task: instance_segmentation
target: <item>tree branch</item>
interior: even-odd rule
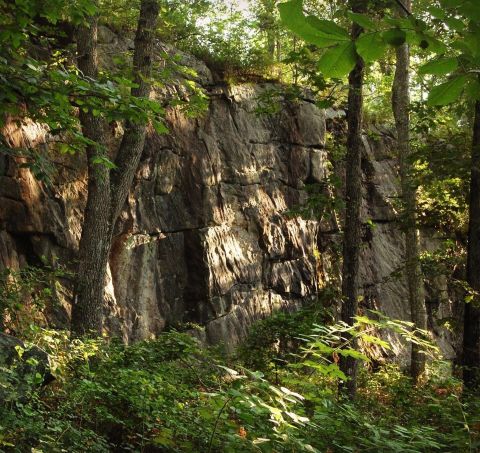
[[[412,14],[407,7],[403,4],[402,0],[395,0],[395,1],[402,10],[407,16],[412,16]]]

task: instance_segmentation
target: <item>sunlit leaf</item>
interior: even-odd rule
[[[319,61],[318,66],[320,70],[326,77],[339,78],[346,76],[353,68],[355,66],[357,59],[355,48],[355,44],[351,41],[339,44],[325,51]]]
[[[466,83],[469,78],[465,75],[460,75],[446,82],[434,87],[431,91],[428,100],[428,105],[447,105],[457,100],[461,95]]]
[[[458,59],[455,57],[442,57],[432,60],[431,60],[419,68],[419,74],[423,74],[444,75],[451,73],[457,69],[458,65]]]
[[[445,10],[439,7],[435,6],[431,6],[426,10],[430,13],[429,14],[438,19],[444,19],[446,15]]]
[[[371,19],[367,16],[362,14],[354,13],[348,10],[347,15],[351,20],[359,25],[366,30],[375,30],[377,26],[377,24]]]
[[[293,0],[288,2],[279,4],[278,7],[280,14],[281,21],[286,27],[308,43],[313,44],[321,48],[330,46],[338,43],[338,37],[321,32],[307,22],[305,15],[303,13],[303,4],[302,0]]]
[[[339,26],[334,22],[329,20],[321,19],[314,16],[307,16],[306,19],[307,23],[322,33],[326,35],[330,35],[343,41],[350,40],[350,37],[348,31]]]
[[[381,33],[369,33],[367,34],[362,34],[355,42],[357,53],[362,57],[365,62],[370,62],[375,61],[379,59],[384,55],[387,45],[383,38]]]

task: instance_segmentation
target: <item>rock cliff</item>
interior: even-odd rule
[[[294,102],[283,101],[280,112],[270,115],[255,113],[258,97],[272,86],[248,84],[234,86],[212,82],[211,74],[200,62],[194,62],[210,98],[208,112],[196,119],[188,118],[178,109],[168,109],[166,121],[170,132],[166,136],[149,132],[144,154],[129,197],[117,225],[106,291],[106,328],[123,336],[126,341],[150,337],[168,326],[195,323],[205,327],[203,335],[208,342],[224,341],[231,346],[244,336],[251,322],[279,309],[292,310],[308,300],[315,300],[319,290],[333,274],[338,274],[338,261],[333,251],[340,241],[336,218],[327,221],[305,220],[288,213],[306,201],[305,183],[323,182],[330,171],[329,150],[325,148],[326,114],[307,99]],[[73,268],[81,230],[83,207],[85,203],[85,164],[82,156],[59,155],[52,146],[51,156],[59,170],[51,186],[38,182],[18,158],[0,157],[0,266],[17,268],[28,263],[36,264],[42,256],[51,262],[61,262]],[[409,319],[407,288],[402,279],[391,276],[403,267],[403,239],[397,224],[394,199],[398,196],[398,178],[394,153],[394,139],[387,132],[377,131],[376,138],[365,138],[363,218],[372,220],[374,227],[365,227],[361,266],[364,306],[379,309],[396,318]],[[4,132],[11,147],[47,146],[50,139],[45,130],[33,123],[26,121],[20,124],[10,123]],[[436,317],[451,315],[452,305],[443,282],[441,302],[432,314],[431,325],[442,339],[446,353],[453,355],[449,335],[437,325]],[[69,308],[66,302],[64,312],[56,310],[55,323],[66,323]],[[64,300],[69,302],[71,282],[66,278]]]

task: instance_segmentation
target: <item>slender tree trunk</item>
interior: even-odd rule
[[[403,222],[405,245],[405,267],[411,315],[411,320],[417,328],[425,330],[427,322],[424,298],[423,283],[419,262],[419,237],[417,228],[416,205],[416,189],[411,177],[412,171],[410,160],[410,119],[409,115],[410,101],[409,70],[410,58],[409,47],[406,43],[396,48],[396,68],[392,91],[392,107],[396,125],[398,154],[400,167],[401,187],[403,203]],[[412,344],[410,373],[414,381],[418,382],[419,378],[425,369],[425,355],[420,352],[418,345]],[[405,7],[410,11],[412,3],[408,0],[403,0]],[[401,11],[400,15],[404,16],[405,12]]]
[[[278,28],[276,31],[276,62],[279,63],[281,62],[282,56],[282,43],[280,34]]]
[[[101,334],[105,270],[107,265],[109,250],[107,239],[110,227],[109,223],[110,219],[110,178],[109,171],[105,166],[96,164],[94,159],[107,155],[107,126],[100,116],[95,117],[91,113],[80,111],[80,119],[83,135],[98,145],[89,145],[86,150],[88,162],[88,194],[83,226],[78,255],[79,263],[77,274],[74,304],[72,308],[72,331],[78,334],[89,332],[95,334]],[[77,38],[77,44],[79,51],[78,66],[84,75],[93,79],[97,78],[98,74],[97,41],[97,17],[91,17],[88,26],[80,27]]]
[[[272,63],[275,62],[275,53],[277,46],[277,35],[274,16],[275,4],[275,0],[261,0],[259,4],[262,17],[262,22],[261,27],[263,27],[266,34],[267,42],[267,51]]]
[[[112,210],[112,221],[116,221],[130,189],[136,171],[144,148],[146,133],[146,124],[129,122],[128,120],[123,138],[115,163],[117,167],[112,177],[112,191],[114,195]],[[135,40],[135,50],[133,59],[134,75],[134,82],[138,87],[132,89],[132,95],[136,97],[149,97],[151,89],[150,79],[151,75],[155,33],[157,25],[159,10],[158,0],[142,0],[139,20]]]
[[[274,30],[269,28],[266,32],[267,34],[267,46],[268,56],[269,56],[272,63],[275,62],[275,52],[276,46]],[[270,23],[266,26],[270,27]]]
[[[80,117],[83,133],[101,146],[87,148],[88,164],[88,195],[79,253],[79,263],[75,293],[75,300],[72,311],[72,333],[76,335],[91,334],[96,335],[101,334],[102,328],[105,279],[113,233],[113,229],[131,185],[144,147],[146,132],[146,124],[127,121],[123,138],[115,160],[116,170],[111,175],[109,169],[101,165],[95,165],[94,160],[99,155],[106,156],[107,152],[106,126],[102,120],[88,113],[82,113]],[[157,23],[159,8],[157,0],[142,0],[136,36],[133,61],[134,81],[137,87],[132,89],[132,95],[138,97],[148,97],[151,87],[150,80],[155,31]],[[95,78],[98,72],[96,44],[97,25],[94,17],[89,27],[81,28],[78,37],[78,48],[81,53],[78,59],[79,69],[87,76]]]
[[[361,184],[362,174],[361,169],[362,139],[363,91],[364,63],[361,57],[357,56],[357,63],[349,75],[348,112],[347,118],[348,122],[347,150],[346,159],[346,211],[343,247],[342,292],[342,301],[341,320],[352,326],[358,310],[358,276],[361,234],[361,221],[360,217],[361,197]],[[340,385],[340,390],[353,400],[356,390],[357,361],[351,357],[341,357],[340,368],[349,379]],[[361,0],[350,1],[353,12],[362,13],[366,10],[365,3]],[[363,30],[355,22],[352,27],[352,37],[356,38]],[[356,348],[356,341],[351,337],[351,347]]]
[[[467,282],[475,293],[473,300],[465,305],[463,351],[463,363],[464,367],[463,380],[466,387],[471,389],[480,387],[480,269],[480,101],[476,101],[475,108],[471,164],[471,173],[469,215],[468,247],[467,256]]]

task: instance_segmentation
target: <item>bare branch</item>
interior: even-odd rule
[[[404,4],[402,1],[403,0],[395,0],[395,1],[406,15],[408,16],[412,16],[412,14],[409,10]]]

